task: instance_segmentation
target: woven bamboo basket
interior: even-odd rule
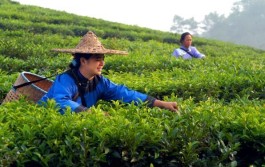
[[[43,95],[47,93],[48,89],[49,90],[53,83],[54,82],[48,79],[46,79],[23,87],[18,88],[15,90],[12,88],[6,96],[4,100],[3,99],[3,103],[9,102],[14,100],[18,100],[21,96],[25,96],[27,100],[28,100],[32,101],[36,103]],[[28,82],[38,80],[43,78],[45,78],[38,75],[28,72],[22,72],[15,82],[14,84],[15,86],[18,85]]]

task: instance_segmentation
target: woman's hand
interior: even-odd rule
[[[177,102],[168,102],[159,100],[155,100],[154,105],[156,107],[157,107],[169,110],[173,112],[177,112],[178,111],[178,107]]]

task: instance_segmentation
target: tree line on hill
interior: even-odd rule
[[[238,44],[246,45],[260,49],[265,49],[265,43],[264,39],[265,35],[265,0],[241,0],[234,3],[231,14],[226,17],[224,15],[220,15],[216,12],[212,12],[205,16],[203,21],[198,22],[193,18],[185,19],[177,15],[174,16],[173,23],[171,30],[172,32],[181,33],[188,30],[194,34],[206,38],[208,38],[231,42]]]

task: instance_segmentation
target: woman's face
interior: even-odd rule
[[[94,54],[96,55],[92,55],[89,59],[81,58],[80,61],[81,62],[80,71],[87,79],[91,79],[96,75],[100,75],[104,66],[104,54]]]
[[[192,36],[190,35],[186,35],[182,43],[183,46],[187,48],[189,48],[192,44]]]

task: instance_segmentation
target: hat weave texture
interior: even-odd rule
[[[116,54],[125,55],[129,54],[125,51],[116,50],[108,49],[104,48],[104,47],[101,43],[96,35],[91,31],[90,31],[86,33],[80,41],[76,48],[72,49],[53,49],[53,51],[60,52],[69,53],[76,54],[74,53],[92,54]]]

